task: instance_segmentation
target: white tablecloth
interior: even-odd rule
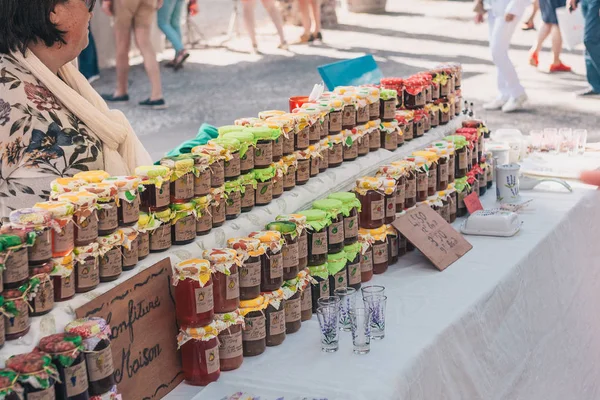
[[[467,237],[474,249],[444,272],[437,271],[417,253],[411,254],[369,283],[385,285],[388,299],[386,339],[371,344],[371,353],[361,356],[352,354],[351,334],[342,334],[339,352],[327,355],[320,351],[319,330],[316,317],[303,324],[299,332],[288,336],[281,346],[270,348],[261,356],[245,359],[241,369],[222,373],[219,380],[203,389],[182,384],[166,399],[218,400],[235,392],[251,393],[265,400],[284,399],[372,400],[405,399],[508,400],[600,400],[600,261],[600,193],[579,186],[572,194],[553,186],[522,193],[525,198],[533,198],[535,202],[522,214],[523,230],[513,238]],[[493,206],[494,192],[484,196],[484,205]]]
[[[359,158],[355,161],[343,163],[340,167],[328,170],[309,181],[306,185],[298,186],[291,191],[287,192],[267,206],[256,207],[249,213],[242,214],[238,219],[226,222],[222,227],[213,229],[211,234],[198,238],[196,242],[183,246],[173,246],[168,252],[153,254],[138,264],[134,270],[123,273],[119,279],[113,282],[100,284],[98,288],[86,294],[78,294],[71,300],[56,304],[52,312],[44,316],[33,318],[30,332],[25,336],[15,341],[8,342],[0,351],[0,365],[11,355],[29,352],[38,343],[40,338],[63,330],[65,325],[75,318],[74,310],[163,259],[170,256],[172,263],[192,258],[200,257],[203,249],[225,247],[227,238],[246,236],[252,231],[261,230],[278,215],[292,213],[309,207],[312,202],[333,192],[348,189],[357,177],[374,173],[379,166],[401,158],[416,150],[422,149],[430,143],[453,133],[461,124],[462,117],[458,117],[448,124],[431,130],[425,136],[406,143],[394,152],[381,149]]]

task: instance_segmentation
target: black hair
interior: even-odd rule
[[[62,36],[66,33],[58,29],[56,25],[51,22],[50,15],[57,4],[67,2],[70,0],[0,0],[0,53],[7,53],[18,51],[25,53],[29,45],[33,43],[44,43],[48,48],[57,43],[67,44]]]

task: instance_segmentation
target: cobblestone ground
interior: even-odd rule
[[[480,103],[495,96],[495,76],[487,46],[487,26],[476,26],[471,21],[471,2],[409,0],[388,0],[388,13],[377,15],[352,14],[339,9],[339,27],[324,31],[324,42],[312,45],[293,45],[289,51],[276,50],[278,42],[274,29],[268,20],[260,24],[260,55],[247,54],[248,42],[244,37],[235,38],[224,47],[216,46],[224,39],[213,35],[223,33],[230,8],[223,12],[217,25],[201,25],[211,47],[196,50],[183,70],[177,73],[163,67],[164,92],[169,106],[169,110],[157,111],[141,109],[135,104],[148,96],[149,88],[142,66],[138,65],[132,69],[130,94],[133,101],[119,106],[127,115],[139,136],[156,159],[182,141],[195,135],[202,122],[218,125],[229,124],[236,118],[256,115],[258,111],[268,109],[286,109],[288,96],[306,94],[321,80],[316,68],[321,65],[370,53],[375,56],[384,74],[405,76],[445,61],[458,61],[464,64],[465,76],[463,91],[465,97],[475,103],[479,117],[487,119],[492,129],[515,127],[525,132],[536,128],[569,126],[588,129],[592,142],[600,139],[600,100],[578,100],[572,94],[585,86],[582,50],[564,53],[563,61],[574,68],[574,73],[551,75],[530,67],[527,62],[528,50],[535,38],[535,32],[518,32],[513,43],[511,55],[530,97],[527,110],[509,115],[481,111]],[[95,84],[99,92],[112,91],[115,77],[114,68],[102,71],[102,79]],[[293,42],[301,32],[301,28],[286,26],[288,41]],[[542,66],[550,61],[547,49],[541,56]],[[173,54],[168,51],[161,57],[170,58]]]

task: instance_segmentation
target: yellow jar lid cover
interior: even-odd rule
[[[80,172],[74,175],[74,178],[84,180],[89,183],[98,183],[111,176],[106,171],[100,170],[94,170],[92,171],[86,171]]]

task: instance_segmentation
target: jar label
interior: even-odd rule
[[[464,151],[458,153],[458,159],[459,169],[461,170],[466,169],[468,168],[467,153]]]
[[[44,312],[52,309],[54,305],[54,292],[53,285],[51,280],[48,280],[42,283],[41,283],[34,299],[34,309],[36,313]]]
[[[437,186],[437,169],[435,168],[429,170],[428,187],[429,188],[433,188],[434,192]]]
[[[449,160],[449,166],[448,171],[449,181],[454,181],[454,179],[451,179],[454,177],[455,173],[455,158],[453,155]]]
[[[27,302],[20,300],[16,300],[15,304],[17,311],[17,315],[9,318],[5,316],[6,334],[14,334],[22,332],[26,330],[30,325],[29,311],[29,307]]]
[[[239,298],[240,294],[239,293],[239,277],[238,273],[231,273],[230,275],[226,277],[226,282],[227,286],[226,291],[226,300],[230,300]]]
[[[272,181],[270,180],[266,182],[258,182],[256,193],[256,204],[266,204],[271,202],[273,194]]]
[[[209,231],[212,227],[212,216],[208,212],[204,212],[202,216],[199,217],[196,221],[196,231],[199,232],[205,232]]]
[[[344,146],[343,149],[343,159],[345,160],[349,160],[354,159],[359,156],[358,155],[358,144],[359,143],[355,142],[350,146]]]
[[[383,101],[384,110],[383,111],[383,118],[386,119],[392,119],[395,117],[396,107],[396,101],[395,99],[391,99],[389,100]]]
[[[306,149],[309,145],[309,131],[308,127],[305,127],[305,128],[299,131],[296,135],[296,148],[299,149]]]
[[[416,179],[413,178],[406,181],[406,189],[405,198],[408,199],[412,199],[416,197]]]
[[[175,199],[180,200],[184,200],[191,199],[194,195],[195,186],[193,173],[190,172],[185,174],[174,182],[174,189],[175,193],[172,194]]]
[[[248,171],[253,169],[254,167],[254,152],[252,148],[249,148],[246,152],[243,157],[240,158],[240,171]]]
[[[387,263],[388,261],[388,247],[387,243],[384,243],[380,244],[374,244],[373,247],[373,260],[374,264],[378,264]]]
[[[63,253],[69,251],[73,249],[74,239],[74,225],[73,221],[69,221],[65,226],[60,229],[60,232],[53,231],[52,235],[53,239],[53,253]]]
[[[210,167],[212,170],[211,182],[211,186],[215,187],[222,186],[224,183],[224,162],[225,161],[221,160],[211,164]]]
[[[359,123],[365,123],[369,121],[369,109],[368,105],[363,107],[359,107],[357,111],[356,121]]]
[[[440,181],[445,182],[447,178],[448,174],[448,165],[447,163],[445,164],[441,164],[439,165],[439,169]]]
[[[307,181],[310,177],[310,169],[309,160],[298,160],[298,168],[296,172],[296,181],[299,182]]]
[[[229,194],[229,198],[227,199],[226,208],[226,215],[237,215],[241,213],[241,192],[239,191],[234,191]]]
[[[294,138],[293,134],[288,134],[288,138],[284,135],[282,136],[283,140],[283,153],[286,154],[291,154],[293,153],[295,149],[294,142]]]
[[[396,198],[395,194],[391,196],[386,196],[385,203],[386,201],[386,209],[385,216],[388,218],[395,218],[396,212]]]
[[[391,253],[390,258],[394,258],[398,256],[398,239],[399,238],[391,236],[393,237],[388,237]]]
[[[140,200],[138,195],[132,203],[128,202],[121,199],[120,204],[122,211],[122,218],[124,224],[130,224],[139,221],[139,214]]]
[[[286,268],[294,267],[298,265],[298,243],[291,243],[283,246],[282,252],[283,256],[283,267]]]
[[[104,349],[97,351],[86,352],[86,364],[89,376],[91,382],[96,382],[105,378],[113,374],[114,370],[113,363],[111,346],[109,342],[108,346]]]
[[[327,169],[329,166],[329,150],[327,149],[322,149],[320,153],[322,157],[320,161],[320,169]]]
[[[283,259],[282,254],[280,251],[279,253],[271,255],[270,258],[270,265],[271,269],[269,274],[270,278],[270,279],[281,278],[283,275]]]
[[[3,317],[0,317],[0,332],[5,332],[5,317],[1,316]],[[5,335],[1,334],[0,335],[0,346],[3,346],[5,343]]]
[[[377,100],[377,101],[369,105],[369,113],[370,119],[377,117],[379,117],[380,113],[380,100]]]
[[[301,298],[301,310],[303,311],[312,309],[312,288],[310,284],[302,291]]]
[[[331,111],[329,115],[329,129],[330,133],[334,133],[339,132],[342,130],[342,112],[341,110],[337,110],[335,111]]]
[[[195,288],[196,310],[196,314],[200,314],[208,312],[214,309],[213,286],[212,284],[206,286],[202,288]]]
[[[385,215],[385,209],[384,200],[375,200],[377,201],[373,201],[370,203],[371,213],[371,220],[379,220],[384,219]]]
[[[325,138],[329,135],[330,131],[330,113],[327,113],[323,119],[323,121],[321,125],[321,134],[320,138],[323,139]]]
[[[348,272],[349,281],[348,283],[349,285],[353,285],[360,284],[361,282],[361,268],[360,261],[359,263],[353,264],[347,266]]]
[[[267,141],[263,143],[259,142],[256,146],[255,151],[255,167],[266,167],[270,165],[273,161],[273,146],[272,141]]]
[[[342,120],[343,120],[342,126],[355,126],[356,124],[356,107],[352,105],[349,105],[344,107]]]
[[[241,164],[239,152],[235,152],[231,153],[232,159],[228,161],[225,161],[224,170],[225,178],[230,178],[240,176]]]
[[[449,205],[447,204],[440,208],[440,214],[448,223],[450,222],[449,211]]]
[[[122,258],[120,250],[118,247],[114,247],[102,256],[101,255],[99,264],[100,270],[100,277],[113,277],[118,275],[122,273]]]
[[[99,272],[97,262],[98,264],[98,257],[94,257],[90,259],[86,259],[84,263],[77,262],[76,266],[77,280],[79,289],[83,289],[97,286],[100,282]]]
[[[218,337],[220,343],[219,346],[219,356],[220,360],[227,359],[237,358],[243,355],[242,329],[236,332],[228,335],[226,334],[220,334]]]
[[[397,184],[396,197],[396,204],[404,204],[406,195],[406,186],[404,182],[401,182]]]
[[[320,123],[317,122],[309,126],[309,137],[310,141],[316,141],[320,140]]]
[[[45,228],[41,234],[37,236],[35,241],[32,247],[30,247],[28,251],[29,261],[39,261],[51,259],[52,255],[51,232],[49,228]]]
[[[67,396],[70,397],[78,395],[88,391],[88,384],[86,366],[83,360],[79,363],[71,366],[64,369],[65,376],[65,380],[64,384],[66,387]]]
[[[123,265],[128,267],[137,264],[138,260],[138,245],[139,241],[137,237],[131,244],[129,250],[124,247],[125,246],[122,247],[123,259]]]
[[[324,297],[326,297],[330,295],[329,282],[329,281],[330,280],[326,279],[320,282],[319,283],[319,298]]]
[[[30,400],[55,400],[55,390],[54,386],[44,390],[33,392],[29,392],[27,395],[27,399]]]
[[[329,245],[342,243],[344,240],[344,238],[343,221],[339,221],[341,222],[336,222],[331,224],[328,229],[329,233],[328,240]]]
[[[280,135],[280,137],[274,140],[273,141],[273,158],[280,158],[283,154],[283,141]]]
[[[404,135],[403,136],[405,141],[408,140],[412,140],[414,137],[414,126],[412,122],[411,122],[407,124],[405,130],[403,131]]]
[[[487,179],[485,171],[483,172],[485,173],[480,173],[479,176],[479,183],[480,187],[485,186],[486,186],[487,183]]]
[[[315,176],[319,173],[320,163],[320,158],[318,157],[311,157],[310,162],[310,176]]]
[[[211,186],[211,172],[209,168],[199,173],[198,177],[194,176],[194,195],[197,197],[204,196],[209,194]]]
[[[369,133],[369,145],[370,149],[376,149],[380,148],[381,144],[381,140],[380,133],[379,129],[376,129]]]
[[[431,112],[430,115],[430,122],[432,126],[438,126],[440,122],[440,117],[439,112]]]
[[[344,219],[344,232],[345,238],[354,238],[358,236],[358,216],[354,215],[356,216],[352,216],[346,217]]]
[[[280,196],[283,192],[284,191],[283,184],[283,179],[279,178],[279,179],[273,181],[273,196]]]
[[[78,226],[77,229],[77,238],[76,238],[78,242],[86,242],[96,240],[98,236],[99,223],[98,218],[98,213],[95,209],[88,218],[81,222],[77,219],[76,221]]]
[[[440,114],[441,114],[440,121],[442,123],[448,123],[450,119],[450,112],[445,112],[441,111]]]
[[[465,191],[459,193],[458,196],[458,208],[461,209],[466,208],[464,201],[464,200],[467,195],[466,189]]]
[[[248,207],[253,207],[255,204],[255,191],[252,185],[246,185],[245,190],[245,192],[241,194],[241,207],[245,208]]]
[[[286,310],[282,309],[278,311],[273,311],[269,313],[269,336],[279,335],[280,334],[285,333],[285,311]]]
[[[266,338],[266,317],[262,315],[257,317],[245,317],[245,326],[242,335],[243,341],[252,341],[261,340]]]
[[[288,166],[288,172],[284,175],[283,182],[284,188],[291,188],[295,187],[296,182],[296,178],[295,174],[296,170],[294,166],[290,166],[289,168]]]
[[[301,301],[300,297],[296,298],[297,299],[291,298],[286,300],[285,307],[285,322],[289,323],[290,322],[295,322],[301,320]]]
[[[219,349],[217,343],[213,348],[205,350],[206,371],[208,375],[218,372],[220,370]]]
[[[338,164],[342,162],[343,160],[343,146],[341,143],[337,143],[332,145],[329,150],[329,164]]]
[[[298,237],[298,257],[299,259],[304,258],[308,256],[308,243],[306,231]]]
[[[218,204],[212,206],[212,217],[213,225],[215,225],[219,223],[224,222],[226,217],[225,208],[226,208],[223,201]]]
[[[103,231],[113,230],[118,228],[118,212],[117,208],[115,204],[111,202],[111,204],[104,204],[102,208],[98,210],[98,230]]]
[[[20,282],[27,279],[29,276],[27,250],[26,246],[20,249],[15,251],[11,251],[5,262],[5,269],[3,275],[3,279],[4,283],[15,283]]]
[[[140,233],[138,237],[139,242],[138,245],[138,258],[140,258],[144,257],[148,255],[150,250],[150,243],[149,234],[150,233],[146,232],[144,233]]]
[[[417,136],[423,136],[424,134],[425,127],[423,122],[421,121],[422,122],[418,122],[416,125]]]
[[[370,142],[369,138],[370,139],[369,135],[365,135],[360,139],[358,140],[359,146],[358,154],[366,154],[369,152]]]
[[[326,254],[328,249],[327,240],[327,232],[314,232],[312,236],[311,255],[317,255]]]
[[[423,191],[427,192],[428,188],[428,181],[427,174],[425,173],[418,173],[417,176],[417,191],[419,192],[423,192]]]
[[[246,261],[241,268],[240,266],[240,287],[246,288],[259,286],[261,282],[261,263],[259,258],[259,261],[251,263]]]
[[[163,182],[163,183],[161,187],[155,187],[155,191],[156,205],[157,208],[168,206],[170,203],[170,182],[168,181]]]
[[[175,242],[187,241],[196,238],[196,221],[194,215],[189,215],[176,222],[175,226]]]
[[[335,274],[333,278],[334,278],[334,286],[333,290],[337,289],[338,288],[343,288],[348,286],[347,277],[347,271],[345,267],[344,269]]]
[[[392,132],[394,133],[386,133],[384,139],[384,148],[391,151],[395,150],[397,147],[397,136],[398,136],[396,132]]]
[[[361,272],[368,272],[373,270],[373,253],[371,249],[361,256]]]
[[[71,275],[67,277],[63,277],[61,280],[61,298],[69,298],[74,296],[75,292],[75,279],[73,274],[71,274]],[[120,256],[119,259],[120,261]]]

